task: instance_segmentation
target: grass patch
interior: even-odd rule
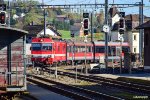
[[[70,33],[70,31],[60,30],[57,31],[62,34],[62,39],[70,39],[71,38]]]
[[[118,78],[117,79],[117,80],[122,81],[129,82],[133,83],[146,85],[150,86],[150,81],[146,80],[138,79],[128,78],[124,77],[120,77]]]
[[[62,39],[71,39],[70,32],[71,31],[62,30],[58,30],[58,32],[62,34]],[[93,35],[93,39],[96,40],[103,40],[104,36],[104,33],[94,33]],[[77,37],[75,34],[75,38],[78,39],[80,39],[78,35]],[[91,37],[90,32],[88,38],[90,38]],[[83,36],[82,38],[84,38]]]

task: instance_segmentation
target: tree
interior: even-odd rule
[[[38,24],[41,24],[40,18],[41,20],[43,16],[38,14],[34,11],[37,11],[35,9],[31,9],[31,11],[25,15],[23,23],[26,25],[32,22],[34,22]]]
[[[36,6],[36,5],[40,3],[37,1],[30,0],[28,1],[17,0],[16,3],[17,6],[22,6],[20,7],[12,10],[13,15],[14,14],[21,15],[23,13],[26,15],[23,17],[19,17],[16,21],[16,25],[14,25],[18,28],[21,28],[25,25],[30,24],[28,23],[34,22],[38,24],[42,24],[41,23],[40,19],[42,18],[42,14],[40,14],[41,9]],[[35,7],[31,6],[29,5],[35,5]]]
[[[97,17],[97,25],[98,31],[100,28],[101,30],[104,23],[104,14],[103,10],[100,10],[100,13]]]

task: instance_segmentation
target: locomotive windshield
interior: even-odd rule
[[[50,43],[46,43],[42,44],[42,50],[52,50],[52,44]]]
[[[32,50],[41,50],[41,43],[32,43]]]
[[[32,50],[38,51],[39,50],[52,50],[52,44],[50,43],[33,43],[32,46]]]

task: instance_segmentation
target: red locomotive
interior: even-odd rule
[[[51,64],[51,65],[57,62],[58,63],[71,63],[73,59],[75,63],[84,63],[84,62],[86,58],[87,63],[94,62],[98,62],[100,58],[105,56],[105,43],[104,41],[90,42],[84,43],[86,42],[77,42],[61,40],[49,38],[33,38],[32,41],[32,48],[31,52],[32,56],[32,61],[36,63],[45,64]],[[120,42],[109,42],[108,45],[108,53],[109,51],[108,57],[109,55],[108,59],[119,59],[120,54],[117,54],[119,50],[120,46]],[[123,42],[122,45],[122,57],[124,57],[124,52],[129,52],[129,44]],[[113,53],[113,57],[112,55]]]

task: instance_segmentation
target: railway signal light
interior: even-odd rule
[[[88,35],[88,30],[84,30],[84,35]]]
[[[124,18],[120,18],[119,23],[119,32],[120,34],[124,34],[125,28],[125,22]]]
[[[89,18],[89,13],[83,13],[83,18]]]
[[[74,33],[71,33],[71,37],[73,38],[74,37]]]
[[[125,15],[125,12],[121,12],[119,13],[120,17],[123,17],[124,19]]]
[[[5,11],[1,11],[0,14],[0,25],[5,25],[6,23],[6,12]]]
[[[88,30],[89,28],[89,19],[84,19],[83,24],[84,22],[84,30]]]
[[[84,31],[84,35],[88,35],[89,25],[89,13],[83,13],[83,25]]]

